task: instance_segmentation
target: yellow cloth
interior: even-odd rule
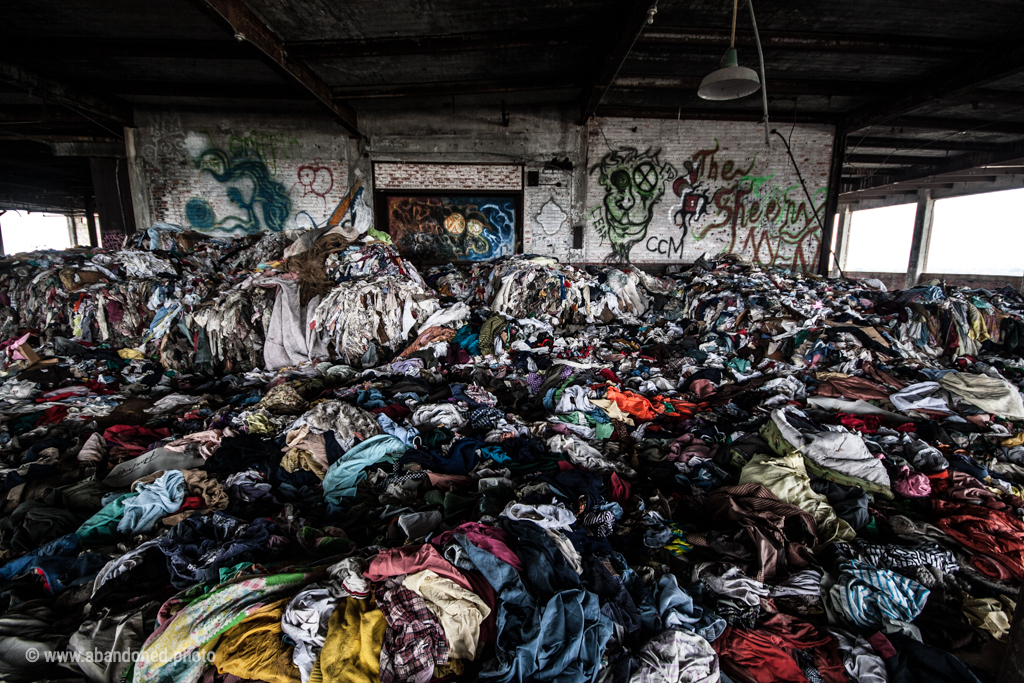
[[[216,644],[213,662],[220,674],[231,674],[244,679],[254,679],[272,683],[300,683],[301,679],[298,668],[292,663],[293,647],[286,645],[282,638],[281,619],[290,599],[283,599],[264,606],[224,633]]]
[[[755,454],[740,472],[739,484],[755,483],[765,486],[782,501],[796,506],[812,515],[818,526],[818,547],[832,543],[852,540],[857,534],[846,521],[838,517],[824,495],[818,494],[811,489],[803,458],[797,451],[785,456]]]
[[[140,359],[144,359],[145,357],[142,353],[135,349],[131,348],[126,348],[118,350],[118,354],[121,359],[130,360]]]
[[[972,627],[986,630],[997,640],[1005,643],[1008,639],[1013,612],[1013,602],[1007,598],[1008,604],[994,598],[974,598],[964,593],[962,611],[968,622]]]
[[[1015,436],[1004,439],[1000,442],[1001,446],[1009,448],[1017,446],[1024,445],[1024,432],[1018,432]]]
[[[491,610],[479,596],[447,578],[441,576],[430,570],[424,570],[407,576],[402,585],[422,597],[430,610],[439,620],[445,632],[450,648],[450,658],[475,660],[478,650],[481,623],[489,616]]]
[[[314,665],[310,680],[326,683],[380,683],[379,666],[380,652],[387,623],[382,612],[376,608],[373,600],[362,600],[354,598],[346,598],[340,602],[330,618],[323,648]]]
[[[620,420],[630,426],[636,426],[631,416],[620,408],[614,401],[606,399],[591,399],[591,403],[605,411],[610,419]]]
[[[281,461],[280,466],[288,472],[294,472],[301,469],[309,471],[316,475],[319,479],[323,480],[325,475],[326,471],[318,462],[310,451],[298,448],[291,448],[283,457]]]

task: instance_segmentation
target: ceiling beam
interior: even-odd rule
[[[860,137],[848,140],[848,147],[855,149],[891,149],[907,151],[928,150],[973,151],[997,151],[1002,143],[995,143],[964,141],[953,139],[945,139],[933,140],[910,138]]]
[[[948,182],[952,174],[973,176],[984,175],[1014,174],[1017,170],[1015,166],[1009,165],[1002,169],[991,169],[983,167],[1024,159],[1024,141],[1003,144],[999,151],[991,152],[964,153],[944,160],[940,163],[913,167],[894,173],[888,173],[884,176],[873,176],[863,180],[860,189],[865,189],[927,178]]]
[[[836,80],[770,80],[768,82],[768,93],[772,95],[787,94],[829,96],[874,97],[887,91],[894,92],[902,88],[901,84],[891,83],[863,82]],[[618,89],[663,90],[697,92],[703,77],[676,77],[623,75],[614,79],[612,87]]]
[[[747,121],[762,122],[764,117],[761,109],[736,109],[728,110],[709,108],[705,109],[661,108],[601,105],[595,115],[605,117],[644,118],[731,121]],[[794,115],[790,112],[780,113],[775,114],[786,119],[784,123],[835,124],[835,117],[829,114],[801,113]]]
[[[584,126],[594,114],[611,85],[640,35],[648,25],[648,11],[652,6],[649,0],[632,0],[624,11],[610,15],[611,25],[617,28],[617,37],[597,69],[590,83],[582,93],[579,110],[579,123]]]
[[[36,38],[6,39],[0,44],[0,55],[13,59],[19,55],[32,54],[34,60],[59,62],[66,59],[77,59],[101,57],[144,59],[220,59],[224,60],[257,59],[261,55],[251,45],[234,40],[168,40],[164,39],[148,40],[102,39],[74,37],[64,37],[57,40],[48,41],[46,52],[39,51],[39,42]]]
[[[969,60],[958,67],[947,67],[927,78],[923,78],[918,85],[907,86],[903,96],[893,100],[881,100],[850,112],[846,117],[846,125],[851,132],[882,124],[917,110],[930,103],[957,96],[1024,71],[1024,44],[1016,34],[980,56]]]
[[[980,119],[964,118],[920,117],[903,116],[889,121],[877,127],[887,126],[897,129],[921,129],[945,131],[955,133],[998,133],[1014,135],[1024,135],[1024,123],[1019,123],[1012,121],[995,121]]]
[[[421,97],[482,94],[491,93],[548,90],[579,87],[579,83],[563,78],[555,78],[536,76],[489,80],[388,84],[336,87],[332,89],[335,97],[349,99]]]
[[[291,83],[277,84],[181,82],[171,82],[155,80],[137,81],[90,81],[90,89],[101,92],[106,92],[125,97],[131,96],[182,97],[231,99],[273,100],[298,100],[309,101],[310,95],[308,91],[299,88]]]
[[[852,166],[859,164],[880,164],[905,166],[925,164],[934,161],[944,161],[947,157],[932,157],[911,155],[852,153],[847,153],[844,164]]]
[[[762,47],[767,50],[792,50],[837,53],[919,56],[961,56],[967,53],[983,52],[988,46],[984,43],[905,36],[887,36],[771,31],[761,33]],[[642,34],[639,43],[663,46],[669,45],[691,47],[727,48],[729,44],[731,30],[717,28],[670,27],[656,26]],[[738,47],[756,48],[753,31],[737,30],[736,43]]]
[[[193,0],[201,6],[210,8],[223,19],[233,31],[236,39],[250,42],[263,53],[286,74],[307,90],[328,109],[351,134],[357,137],[362,137],[358,129],[356,112],[351,106],[342,101],[334,100],[330,85],[303,62],[289,55],[286,50],[283,42],[269,26],[248,7],[243,0]]]
[[[14,63],[0,61],[0,82],[4,82],[26,91],[31,95],[48,101],[55,102],[70,108],[86,118],[98,118],[124,126],[133,127],[133,114],[131,106],[127,103],[114,98],[99,96],[83,92],[67,84],[40,74]]]
[[[994,104],[1016,106],[1024,106],[1024,92],[1008,90],[988,89],[977,89],[958,94],[951,98],[962,102]]]
[[[430,55],[529,48],[555,47],[571,44],[602,42],[605,38],[599,29],[592,27],[574,27],[530,30],[514,30],[498,32],[484,32],[421,36],[381,37],[367,39],[319,40],[292,42],[286,43],[285,48],[289,54],[298,59],[330,59],[386,56]]]

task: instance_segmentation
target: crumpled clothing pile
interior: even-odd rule
[[[368,237],[322,254],[331,289],[309,293],[286,260],[315,250],[316,240],[277,235],[216,242],[160,224],[115,253],[77,251],[18,256],[0,267],[0,302],[7,306],[4,382],[0,385],[0,479],[5,493],[0,528],[0,616],[4,680],[268,682],[486,680],[631,681],[988,681],[1001,660],[1024,573],[1024,299],[1013,290],[985,291],[926,286],[891,294],[855,281],[797,277],[724,258],[655,276],[636,269],[566,266],[547,258],[513,257],[489,263],[417,270],[387,244]],[[29,648],[90,656],[60,665],[27,656]],[[34,366],[17,356],[24,335],[47,362]]]

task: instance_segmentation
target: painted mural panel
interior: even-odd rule
[[[275,121],[271,123],[236,115],[228,122],[213,115],[164,113],[143,115],[137,133],[137,159],[147,180],[154,220],[178,224],[205,233],[238,235],[325,226],[345,200],[347,207],[359,207],[369,218],[370,210],[358,188],[355,203],[348,181],[344,139],[332,130],[319,131],[302,119]]]
[[[794,126],[789,137],[807,189],[806,194],[781,141],[776,136],[771,145],[765,145],[762,127],[757,123],[600,119],[591,124],[588,172],[586,258],[590,261],[649,263],[689,263],[704,254],[738,253],[762,264],[807,271],[816,268],[821,232],[819,222],[827,196],[827,181],[832,139],[831,126]]]
[[[513,196],[484,196],[388,195],[386,199],[388,230],[393,242],[402,254],[414,260],[426,262],[459,261],[483,261],[514,254],[516,238],[516,202]]]

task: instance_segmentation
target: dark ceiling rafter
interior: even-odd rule
[[[879,174],[862,180],[858,189],[868,189],[927,177],[958,173],[978,168],[978,173],[988,175],[1002,172],[995,169],[987,169],[983,167],[1015,162],[1024,158],[1024,140],[1003,144],[998,151],[990,152],[964,153],[944,159],[939,163],[922,165],[894,173]],[[1015,166],[1011,166],[1004,172],[1009,173],[1018,172]]]
[[[0,61],[0,81],[24,90],[33,96],[68,107],[88,119],[100,119],[104,121],[130,127],[134,126],[132,108],[128,103],[114,98],[87,93],[60,81],[43,75],[14,63]]]
[[[363,86],[350,86],[336,87],[332,89],[335,97],[349,99],[393,98],[483,94],[500,92],[533,91],[579,87],[579,82],[561,77],[557,78],[533,76],[509,79],[393,84],[382,84]]]
[[[804,80],[768,79],[768,95],[802,95],[867,97],[897,91],[902,87],[900,84],[835,80]],[[703,77],[674,77],[621,75],[614,80],[612,87],[616,89],[657,90],[684,91],[696,93]]]
[[[875,137],[862,137],[852,141],[849,153],[865,149],[892,149],[905,152],[912,152],[918,150],[980,151],[996,151],[1000,148],[1002,143],[993,143],[977,141],[960,140],[955,138],[937,139],[897,138]]]
[[[147,80],[138,81],[97,81],[89,82],[90,89],[99,92],[107,92],[122,96],[190,97],[195,98],[245,99],[274,100],[309,100],[309,93],[289,83],[281,84],[217,83]]]
[[[601,105],[596,112],[597,116],[636,118],[679,119],[735,121],[763,121],[763,110],[753,109],[681,108],[659,108],[632,106]],[[834,125],[838,120],[835,116],[822,113],[794,113],[790,111],[773,112],[774,120],[781,121],[780,126],[793,123]]]
[[[847,153],[845,160],[845,165],[871,164],[880,165],[908,166],[915,165],[927,164],[931,162],[938,162],[945,161],[947,157],[937,156],[924,156],[889,154]]]
[[[284,45],[289,54],[300,59],[329,59],[389,56],[428,55],[486,51],[496,51],[519,48],[538,48],[601,42],[604,38],[597,27],[560,28],[467,33],[421,36],[382,37],[363,39],[318,40],[289,42]]]
[[[907,36],[881,36],[846,34],[765,31],[761,38],[763,49],[886,55],[949,57],[984,51],[987,46],[982,43]],[[723,28],[666,27],[658,25],[643,33],[639,42],[646,45],[723,48],[729,46],[730,30]],[[736,43],[739,48],[755,47],[754,33],[749,30],[737,30]]]
[[[903,96],[895,100],[869,104],[846,114],[846,124],[851,133],[874,126],[883,125],[920,109],[929,104],[949,98],[956,98],[1007,77],[1024,72],[1024,44],[1018,35],[1013,35],[979,57],[966,59],[953,68],[945,67],[931,77],[922,79],[918,84],[908,86]]]
[[[102,57],[138,59],[185,59],[250,60],[258,57],[258,51],[251,45],[232,40],[134,40],[95,38],[86,38],[72,36],[53,41],[39,58],[48,61]],[[38,51],[38,41],[34,39],[15,39],[4,39],[0,46],[0,54],[6,58]]]
[[[626,11],[614,17],[612,26],[618,27],[618,36],[593,76],[591,81],[582,94],[579,109],[579,123],[584,126],[595,113],[606,91],[610,88],[634,45],[648,25],[649,11],[656,6],[657,0],[631,0]]]
[[[1024,124],[1013,121],[995,121],[983,119],[965,118],[923,117],[903,116],[876,126],[874,128],[907,129],[916,129],[944,131],[951,135],[973,133],[995,133],[1015,135],[1024,135]]]
[[[356,111],[344,101],[334,99],[330,85],[319,76],[305,63],[289,55],[281,39],[243,0],[193,0],[200,8],[212,10],[230,27],[237,39],[247,41],[269,57],[278,68],[307,90],[328,109],[351,134],[357,137],[363,137],[358,129]]]

